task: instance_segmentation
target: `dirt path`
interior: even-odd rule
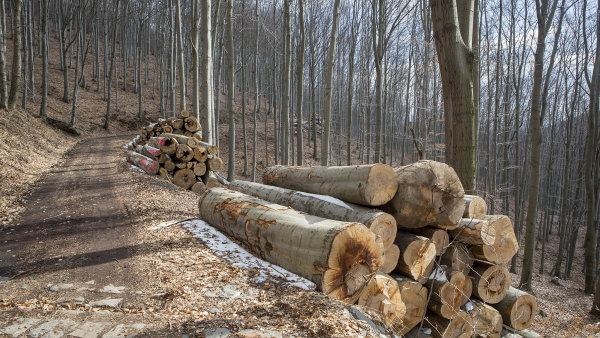
[[[42,311],[45,307],[70,311],[55,326],[67,325],[86,308],[110,310],[129,304],[138,304],[145,288],[143,269],[137,269],[135,257],[140,250],[132,220],[117,197],[119,187],[127,184],[123,175],[119,175],[119,163],[123,161],[119,147],[131,137],[103,137],[81,141],[65,154],[63,163],[55,168],[39,182],[25,202],[26,208],[16,224],[0,229],[0,281],[4,281],[0,291],[0,300],[20,305],[40,302]],[[85,315],[79,321],[84,333],[108,331],[112,330],[117,322],[131,322],[142,328],[141,318],[113,318],[96,321],[95,316]],[[13,335],[33,320],[17,319],[21,316],[34,317],[39,314],[35,313],[15,313],[13,320],[6,322],[5,333]],[[24,306],[5,306],[15,311]],[[38,324],[50,325],[42,319]],[[98,311],[109,315],[113,311]]]
[[[328,298],[321,293],[290,286],[280,277],[260,282],[255,280],[256,269],[242,269],[233,267],[230,260],[216,254],[214,245],[225,245],[225,240],[209,243],[193,236],[189,231],[178,225],[177,220],[197,218],[197,194],[179,188],[159,177],[132,171],[122,147],[132,136],[83,139],[66,153],[62,163],[39,181],[25,202],[26,209],[19,220],[12,225],[0,229],[0,336],[39,336],[110,337],[135,334],[143,336],[192,336],[223,337],[227,336],[280,337],[295,334],[311,337],[334,336],[378,336],[383,328],[377,327],[354,308]]]

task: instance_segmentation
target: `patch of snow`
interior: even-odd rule
[[[422,330],[425,335],[431,335],[432,333],[432,332],[431,328],[423,328]]]
[[[432,272],[430,276],[429,275],[429,279],[434,279],[440,282],[448,282],[446,275],[442,269],[438,267],[436,267]]]
[[[128,145],[130,144],[126,144],[121,147],[123,149],[129,149]]]
[[[149,230],[155,231],[181,222],[181,220],[173,220],[171,221],[163,222],[154,226],[150,227]]]
[[[145,173],[145,171],[136,166],[132,164],[131,163],[130,169],[131,171],[136,172]]]
[[[333,204],[352,210],[352,208],[347,204],[343,201],[334,197],[323,195],[309,193],[298,191],[297,194],[313,197]]]
[[[472,302],[470,301],[469,301],[465,304],[465,308],[467,312],[468,312],[472,311],[474,307]]]
[[[232,241],[223,234],[204,221],[199,219],[182,222],[182,226],[192,233],[196,237],[203,241],[214,253],[228,262],[234,267],[246,270],[254,270],[259,272],[251,278],[254,282],[261,283],[268,280],[275,281],[279,278],[285,280],[284,284],[291,286],[295,286],[305,290],[312,290],[316,289],[316,285],[312,282],[306,279],[288,271],[283,268],[260,259],[251,254],[243,248]]]

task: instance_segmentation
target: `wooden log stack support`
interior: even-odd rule
[[[141,160],[131,161],[137,157],[128,156],[132,163],[152,175],[158,174],[170,182],[182,188],[191,190],[202,195],[208,187],[222,186],[215,177],[215,173],[221,171],[224,163],[218,156],[218,147],[202,142],[202,134],[197,120],[186,111],[182,111],[178,117],[171,117],[167,119],[162,119],[141,129],[140,134],[133,139],[126,147],[156,162],[156,170],[146,170]]]

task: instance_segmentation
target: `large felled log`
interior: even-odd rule
[[[493,215],[489,216],[483,216],[482,220],[489,222],[489,229],[495,233],[493,245],[485,245],[487,244],[470,246],[470,248],[475,258],[496,264],[507,264],[518,251],[519,247],[517,238],[516,238],[512,224],[508,216],[500,215]]]
[[[358,205],[344,202],[338,199],[328,196],[306,193],[298,191],[256,183],[236,180],[230,183],[230,188],[278,204],[289,206],[299,211],[305,212],[316,216],[344,221],[357,222],[364,224],[373,231],[383,244],[384,248],[389,248],[393,243],[395,239],[397,231],[396,223],[393,217],[386,213],[376,210]]]
[[[177,152],[176,150],[175,156],[179,161],[184,162],[189,162],[194,156],[194,152],[190,146],[183,144],[179,144],[177,147]]]
[[[473,325],[469,316],[464,311],[460,311],[451,319],[447,319],[431,313],[427,314],[423,322],[423,326],[431,329],[432,336],[438,338],[471,338],[473,335]]]
[[[453,238],[462,243],[473,245],[480,245],[493,246],[496,239],[496,231],[493,223],[488,222],[487,220],[483,220],[470,218],[463,218],[460,222],[458,228],[453,230],[449,230],[449,232]]]
[[[130,152],[127,157],[128,161],[143,170],[150,175],[156,175],[160,167],[159,163],[143,155],[136,152]]]
[[[179,144],[183,144],[188,146],[191,148],[196,148],[198,145],[198,141],[197,139],[193,137],[189,137],[181,135],[174,134],[168,133],[164,133],[160,136],[163,137],[171,137],[177,140]]]
[[[469,275],[474,262],[474,258],[472,254],[468,248],[464,244],[456,242],[453,242],[442,256],[440,261],[441,265],[447,266],[450,270],[455,271],[460,271],[465,275]]]
[[[517,330],[524,330],[530,327],[537,312],[538,304],[535,297],[521,290],[511,287],[510,287],[503,300],[493,305],[501,314],[505,324]]]
[[[332,298],[351,303],[355,302],[365,286],[381,265],[381,246],[376,243],[374,234],[361,223],[330,220],[302,213],[285,206],[275,204],[238,192],[222,188],[213,188],[206,192],[199,201],[199,208],[202,219],[229,235],[247,244],[251,251],[266,260],[313,281],[319,289]]]
[[[505,296],[509,289],[511,282],[511,277],[507,268],[502,265],[491,265],[479,263],[474,265],[470,275],[473,281],[473,295],[487,303],[491,304],[495,304],[501,301]]]
[[[383,273],[391,273],[396,268],[400,255],[400,248],[396,245],[393,244],[383,250],[383,263],[379,271]]]
[[[430,290],[431,294],[430,302],[428,304],[428,309],[444,318],[450,319],[459,312],[462,301],[465,297],[469,299],[470,295],[464,294],[467,277],[459,271],[446,272],[440,268],[436,268],[429,279],[426,284],[427,288]]]
[[[385,274],[376,274],[369,282],[363,291],[358,301],[358,305],[368,307],[378,311],[381,315],[385,324],[397,334],[404,335],[419,323],[425,311],[427,296],[427,289],[423,287],[420,283],[406,279],[397,279]]]
[[[429,225],[453,225],[459,222],[464,212],[464,190],[454,169],[444,163],[423,160],[412,164],[395,169],[398,186],[398,191],[391,201],[384,206],[384,211],[390,212],[396,219],[399,227],[417,228]]]
[[[392,168],[383,164],[373,164],[371,165],[343,166],[326,167],[322,166],[311,167],[277,166],[267,168],[263,177],[263,182],[270,185],[312,193],[332,196],[345,201],[370,206],[379,206],[388,202],[395,195],[397,188],[397,183],[394,177],[394,172]]]
[[[463,214],[463,218],[479,218],[487,214],[487,205],[484,199],[478,196],[474,195],[464,195],[465,202],[465,209]]]
[[[503,326],[502,321],[502,317],[496,309],[485,303],[477,300],[472,300],[466,308],[466,312],[471,318],[474,325],[474,335],[478,337],[483,337],[500,338]]]
[[[436,249],[436,255],[439,256],[443,254],[446,250],[449,243],[449,236],[446,230],[436,228],[424,227],[425,228],[402,229],[405,231],[409,232],[425,237],[429,238],[435,245]]]
[[[401,231],[398,231],[396,238],[395,243],[400,249],[401,253],[395,271],[403,274],[423,284],[426,282],[434,266],[434,261],[436,254],[435,244],[427,238],[410,233]]]
[[[175,172],[175,173],[173,177],[173,183],[176,185],[185,189],[188,189],[192,187],[196,182],[196,177],[191,169],[180,169]]]

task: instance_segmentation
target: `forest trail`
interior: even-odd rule
[[[118,162],[122,161],[119,149],[128,137],[123,136],[83,139],[64,155],[62,164],[55,167],[37,185],[25,202],[25,210],[14,226],[0,228],[0,283],[11,279],[20,290],[9,286],[0,288],[0,300],[11,299],[15,304],[37,301],[55,304],[68,304],[66,315],[58,315],[58,320],[43,322],[36,311],[23,313],[6,323],[0,323],[0,330],[9,335],[13,335],[29,325],[31,329],[44,326],[71,330],[76,333],[108,332],[114,329],[125,330],[123,326],[115,327],[123,321],[110,316],[99,319],[84,313],[85,304],[94,308],[115,309],[127,303],[135,304],[140,293],[145,293],[144,276],[137,268],[138,264],[135,259],[140,247],[132,230],[133,222],[118,197],[119,189],[127,184],[122,175],[118,175]],[[144,327],[139,318],[129,318],[125,321],[133,325],[127,332]]]

